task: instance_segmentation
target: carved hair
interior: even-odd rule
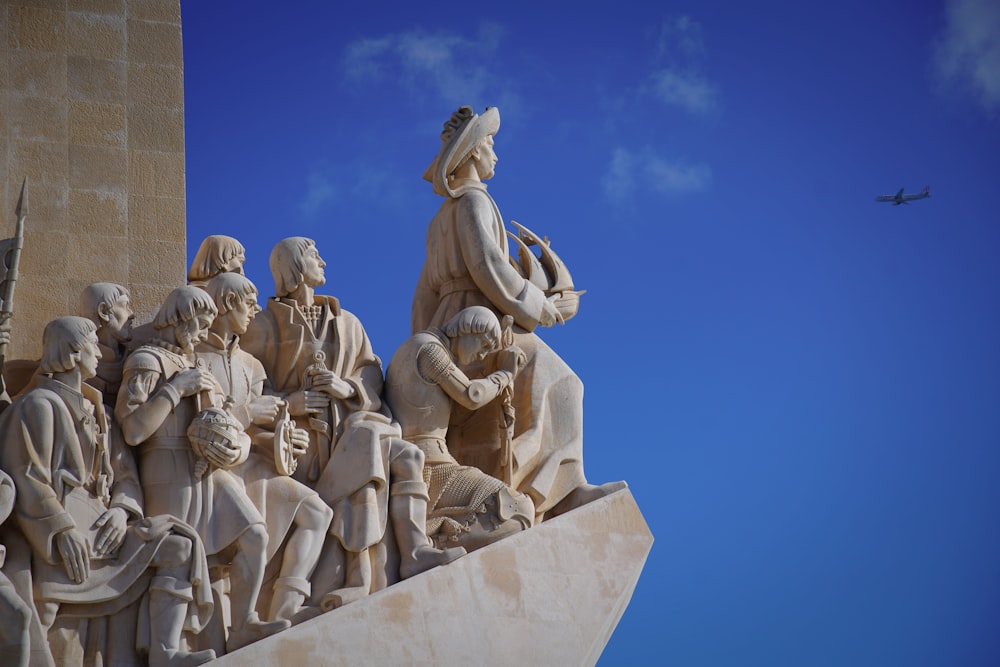
[[[235,257],[245,253],[245,248],[238,240],[232,237],[223,235],[211,235],[204,239],[192,262],[188,275],[188,282],[204,282],[221,273],[225,265]]]
[[[115,283],[103,282],[97,282],[86,287],[80,295],[78,311],[80,315],[89,319],[99,326],[103,324],[98,307],[104,305],[110,307],[129,300],[129,291],[124,287]]]
[[[44,329],[42,339],[43,351],[39,369],[43,373],[60,373],[69,371],[76,367],[78,362],[78,354],[91,336],[95,335],[98,326],[87,318],[75,316],[67,316],[55,319],[48,323]]]
[[[207,314],[216,315],[218,311],[213,301],[206,291],[200,288],[191,286],[183,286],[175,289],[168,294],[153,321],[154,328],[159,330],[192,320],[200,314]]]
[[[493,347],[499,342],[501,334],[500,324],[495,314],[488,308],[481,306],[472,306],[462,310],[445,323],[442,327],[442,331],[450,338],[455,338],[462,335],[471,334],[485,334]]]
[[[220,316],[233,309],[229,305],[230,297],[235,297],[234,301],[242,301],[252,295],[256,296],[259,292],[253,283],[242,275],[234,273],[221,273],[211,279],[204,288],[213,300]]]
[[[301,284],[304,269],[303,260],[307,251],[316,245],[313,240],[303,237],[290,237],[282,240],[274,247],[270,256],[270,267],[275,283],[276,296],[281,297],[289,295]]]

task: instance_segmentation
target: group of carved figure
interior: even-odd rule
[[[493,176],[499,114],[495,108],[478,115],[463,106],[445,123],[440,151],[424,176],[446,200],[429,225],[426,258],[413,301],[413,336],[399,347],[384,373],[361,323],[334,298],[314,293],[325,282],[324,263],[313,241],[300,237],[284,238],[270,253],[275,293],[261,310],[256,287],[243,275],[244,247],[229,236],[206,237],[190,268],[188,285],[171,291],[151,323],[135,327],[126,287],[96,282],[81,294],[79,315],[57,318],[46,326],[37,370],[0,415],[0,515],[7,560],[0,581],[0,662],[6,665],[101,664],[197,665],[408,578],[623,487],[621,482],[595,486],[585,480],[582,458],[582,384],[572,370],[532,332],[574,316],[580,299],[557,257],[536,236],[523,240],[520,261],[511,261],[503,221],[483,182]],[[532,242],[543,246],[543,263],[526,249]]]

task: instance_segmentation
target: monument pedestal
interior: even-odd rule
[[[283,664],[337,666],[342,665],[513,666],[536,665],[576,667],[595,664],[625,610],[654,540],[630,492],[625,489],[382,591],[228,655],[210,664],[222,667],[244,667]]]

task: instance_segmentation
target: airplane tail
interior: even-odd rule
[[[921,194],[927,197],[930,197],[930,187],[928,184],[923,190]]]

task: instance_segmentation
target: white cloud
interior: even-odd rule
[[[433,92],[450,103],[465,103],[483,98],[488,92],[496,99],[496,90],[505,87],[486,65],[498,51],[504,32],[502,26],[494,23],[483,23],[476,34],[468,36],[441,31],[433,33],[418,29],[386,35],[379,38],[365,38],[348,45],[343,60],[344,70],[348,78],[365,83],[387,79],[389,71],[397,74],[397,82],[417,93]]]
[[[679,57],[692,58],[702,56],[705,51],[701,25],[686,15],[671,17],[664,20],[660,27],[657,42],[657,54],[660,58],[665,56],[674,59]]]
[[[938,76],[946,86],[970,91],[988,112],[1000,111],[1000,4],[994,0],[947,0],[946,5],[946,27],[936,46],[934,57],[934,63]]]
[[[648,147],[635,152],[619,147],[614,152],[608,169],[603,180],[604,193],[612,200],[619,201],[626,199],[640,190],[648,190],[665,195],[676,195],[704,190],[710,186],[712,181],[712,172],[710,166],[703,164],[692,164],[682,160],[671,160],[658,156]]]
[[[641,88],[644,93],[651,94],[665,105],[679,108],[694,115],[704,115],[718,109],[719,88],[702,73],[702,66],[706,52],[701,24],[686,15],[665,18],[657,32],[654,62],[656,65]]]
[[[704,78],[694,73],[684,72],[674,69],[665,69],[652,73],[652,90],[656,97],[665,104],[678,107],[695,114],[701,114],[713,111],[717,107],[718,89]]]
[[[307,218],[314,218],[332,202],[337,194],[337,190],[333,180],[333,176],[327,165],[317,165],[311,169],[307,176],[306,191],[298,204],[299,212]]]

